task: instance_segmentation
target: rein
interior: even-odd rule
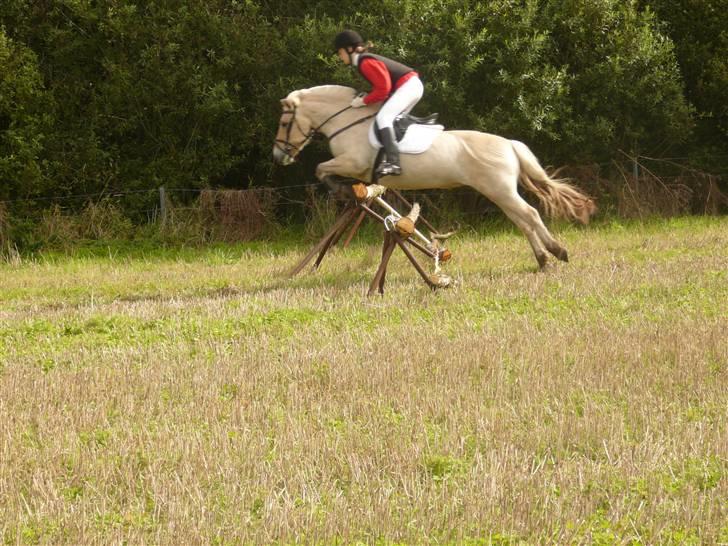
[[[295,149],[297,153],[317,134],[319,133],[321,128],[333,119],[352,108],[353,107],[349,105],[330,116],[317,127],[306,133],[302,130],[296,118],[297,111],[295,107],[291,110],[284,110],[282,114],[292,114],[292,117],[287,126],[286,140],[276,139],[275,144],[280,150],[292,159],[296,158],[291,153],[291,149]],[[376,116],[376,113],[363,117],[351,123],[336,131],[328,137],[331,140],[343,132]],[[298,145],[293,144],[290,140],[291,133],[294,121],[299,132],[306,138]]]
[[[331,140],[338,135],[351,128],[370,119],[375,117],[377,113],[374,113],[359,119],[340,129],[336,131],[328,137],[330,141]]]

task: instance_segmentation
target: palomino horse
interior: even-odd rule
[[[549,177],[528,147],[521,142],[477,131],[449,130],[439,134],[426,152],[415,155],[401,154],[402,175],[382,177],[377,183],[389,188],[402,190],[447,189],[465,186],[474,188],[502,209],[505,213],[524,233],[532,248],[539,266],[543,269],[547,260],[547,250],[560,260],[568,261],[567,251],[552,236],[544,224],[537,210],[528,204],[517,192],[518,183],[538,197],[547,214],[587,223],[596,208],[591,199],[564,181]],[[368,131],[378,108],[373,105],[356,109],[349,106],[356,93],[354,89],[342,86],[326,85],[291,92],[286,98],[281,100],[283,110],[273,150],[274,160],[283,165],[291,164],[316,133],[327,136],[334,158],[317,166],[316,175],[320,181],[329,182],[341,177],[370,182],[377,151],[369,144]]]

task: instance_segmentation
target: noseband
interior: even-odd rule
[[[333,114],[317,127],[311,130],[307,133],[302,129],[296,117],[297,112],[296,107],[290,110],[284,110],[281,114],[293,114],[289,122],[288,122],[285,140],[275,139],[275,146],[291,159],[295,159],[295,157],[301,150],[327,123],[341,114],[352,108],[352,106],[348,106]],[[376,113],[361,118],[338,130],[329,136],[329,140],[352,127],[376,116]],[[290,139],[294,123],[299,132],[304,136],[304,140],[298,145],[293,144]],[[295,149],[295,153],[290,152]]]

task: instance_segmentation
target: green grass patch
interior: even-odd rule
[[[289,280],[287,272],[310,246],[302,234],[278,241],[197,247],[133,241],[100,243],[27,256],[0,265],[0,484],[4,543],[176,543],[180,541],[231,543],[317,543],[610,544],[712,544],[726,541],[725,376],[728,229],[724,218],[683,218],[668,221],[628,222],[603,221],[587,228],[553,227],[572,259],[537,272],[528,242],[509,225],[460,233],[450,244],[455,256],[444,268],[457,282],[453,289],[432,293],[398,253],[389,266],[385,296],[365,297],[382,252],[378,231],[369,231],[348,249],[331,252],[318,270]]]

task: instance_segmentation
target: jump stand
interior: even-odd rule
[[[330,249],[338,243],[346,231],[351,228],[343,244],[347,247],[367,215],[383,225],[385,230],[381,261],[369,288],[368,296],[377,291],[383,295],[388,262],[398,246],[428,286],[433,290],[450,286],[451,279],[440,272],[440,264],[448,261],[452,256],[451,252],[441,245],[454,233],[440,234],[420,215],[420,204],[411,205],[399,193],[391,191],[396,198],[412,210],[404,217],[390,204],[381,197],[387,189],[382,186],[374,185],[354,184],[352,188],[356,199],[350,202],[325,235],[290,272],[291,277],[299,274],[318,253],[313,269],[317,269]],[[410,247],[413,247],[435,262],[435,270],[433,274],[428,274],[415,257]],[[431,230],[430,239],[422,234],[415,226],[418,219]],[[372,208],[377,205],[390,214],[382,216]]]

